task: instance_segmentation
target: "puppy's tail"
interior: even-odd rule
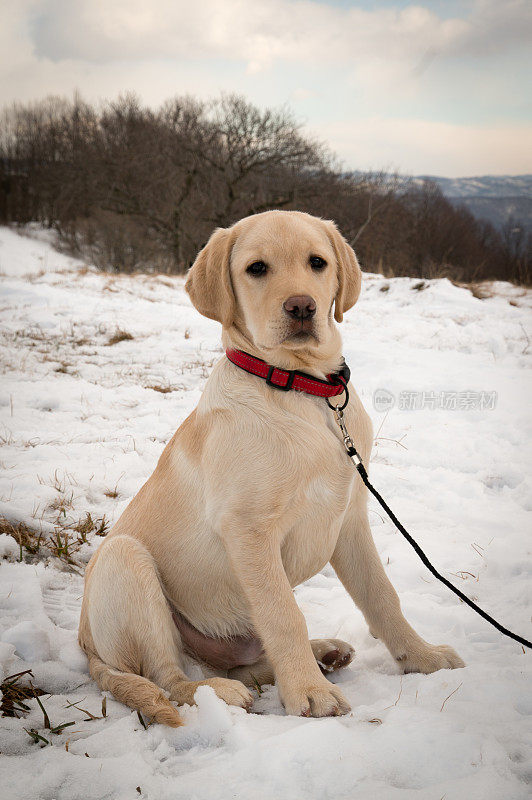
[[[156,722],[175,728],[184,725],[183,721],[177,710],[167,698],[161,689],[148,679],[138,675],[120,671],[106,664],[95,655],[91,653],[89,657],[89,669],[91,677],[97,682],[101,689],[110,691],[116,699],[133,709],[139,711]]]

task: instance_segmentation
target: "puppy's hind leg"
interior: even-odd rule
[[[314,656],[323,673],[327,674],[348,665],[353,659],[355,652],[353,647],[344,641],[336,639],[312,639],[310,643]],[[273,667],[267,657],[265,655],[253,665],[237,667],[228,671],[228,676],[239,681],[250,687],[255,687],[275,682]]]
[[[175,726],[181,724],[178,713],[159,687],[169,693],[169,698],[180,704],[194,704],[194,693],[199,685],[207,684],[213,687],[218,696],[230,704],[248,707],[253,699],[244,686],[236,681],[219,678],[196,681],[189,681],[181,666],[181,640],[162,589],[155,562],[147,549],[132,537],[121,535],[112,537],[103,544],[89,572],[80,625],[80,644],[88,654],[91,674],[101,687],[110,690],[117,699],[162,723]]]

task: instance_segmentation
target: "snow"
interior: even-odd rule
[[[348,717],[312,720],[285,716],[275,687],[266,687],[249,714],[222,703],[208,686],[197,690],[197,706],[183,708],[184,727],[174,730],[151,724],[146,730],[135,713],[107,696],[106,716],[102,718],[102,694],[91,680],[76,637],[83,586],[80,572],[101,539],[92,532],[73,556],[78,567],[70,568],[43,548],[33,557],[3,534],[0,541],[0,678],[31,667],[34,684],[49,693],[41,698],[53,726],[73,721],[60,735],[49,732],[36,699],[23,719],[0,718],[0,783],[4,800],[120,798],[287,798],[424,798],[529,798],[532,778],[530,653],[498,633],[433,578],[373,501],[369,515],[378,549],[410,622],[429,642],[451,644],[467,662],[463,670],[401,676],[384,646],[369,635],[364,621],[329,566],[295,590],[311,635],[344,638],[357,648],[351,666],[332,676],[354,708]],[[370,468],[373,482],[440,571],[505,625],[531,639],[530,452],[530,292],[502,283],[491,284],[492,297],[482,300],[444,280],[420,281],[365,275],[363,296],[341,327],[354,384],[374,421],[376,440]],[[197,402],[212,364],[221,354],[219,326],[191,308],[180,277],[106,275],[52,250],[50,236],[33,229],[31,239],[0,227],[1,315],[0,460],[0,515],[51,534],[58,519],[63,526],[91,514],[93,520],[114,521],[151,472],[166,442]],[[373,408],[375,391],[386,391],[387,411]],[[33,728],[51,743],[41,748],[25,731]],[[127,331],[134,339],[108,344],[118,330]]]
[[[24,621],[4,631],[1,637],[2,641],[14,645],[16,654],[28,662],[41,661],[49,661],[51,657],[49,639],[47,632],[30,621]]]
[[[56,239],[53,231],[43,229],[37,225],[31,224],[22,228],[23,235],[19,234],[16,229],[12,229],[2,226],[0,240],[0,275],[27,277],[41,275],[50,271],[69,271],[82,264],[78,260],[59,252],[51,246],[55,243]]]
[[[12,536],[5,534],[0,534],[0,558],[10,557],[16,557],[20,551],[19,546]]]
[[[532,174],[523,175],[491,175],[455,178],[448,178],[437,176],[417,176],[414,180],[418,185],[427,180],[437,183],[447,197],[486,197],[497,198],[520,197],[532,197]]]

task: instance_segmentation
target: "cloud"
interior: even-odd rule
[[[479,0],[468,18],[441,18],[424,5],[411,5],[403,8],[377,7],[370,11],[354,6],[344,8],[306,0],[264,0],[260,3],[243,0],[203,0],[194,4],[184,0],[154,0],[149,4],[142,0],[69,0],[41,0],[33,13],[32,36],[37,56],[51,60],[80,59],[97,63],[129,59],[200,57],[243,60],[253,72],[280,60],[304,63],[326,62],[355,62],[368,57],[394,61],[422,59],[428,51],[443,56],[472,54],[487,55],[518,46],[530,36],[531,6],[526,0]]]
[[[291,94],[291,98],[296,101],[302,101],[307,100],[316,95],[311,89],[300,87],[298,87],[293,90]]]
[[[0,5],[0,82],[3,73],[9,69],[14,70],[18,67],[34,60],[32,43],[28,30],[28,22],[35,0],[4,0]]]
[[[347,164],[356,164],[359,169],[387,169],[409,174],[434,174],[452,177],[491,174],[514,174],[523,172],[529,162],[530,144],[532,140],[532,124],[512,125],[461,125],[416,119],[385,118],[373,117],[352,122],[321,124],[313,127],[317,134],[327,139],[334,150],[342,154]]]
[[[1,0],[0,5],[0,103],[33,100],[51,94],[71,95],[76,88],[90,101],[116,97],[120,92],[135,91],[147,105],[156,106],[169,97],[188,92],[203,99],[227,91],[242,93],[259,106],[274,106],[287,102],[352,167],[394,165],[417,173],[468,174],[475,172],[520,172],[529,170],[522,123],[528,103],[526,83],[520,75],[527,55],[524,45],[532,39],[532,4],[526,0],[471,0],[467,3],[402,5],[395,7],[382,3],[342,6],[327,4],[333,0],[203,0],[195,3],[173,0]],[[444,7],[446,16],[433,10]]]

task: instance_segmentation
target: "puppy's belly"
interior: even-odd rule
[[[256,635],[252,634],[245,636],[232,636],[224,639],[215,637],[210,637],[196,629],[186,618],[174,609],[171,614],[180,633],[184,647],[191,655],[205,662],[216,669],[228,670],[234,667],[254,664],[264,653],[262,642]]]

